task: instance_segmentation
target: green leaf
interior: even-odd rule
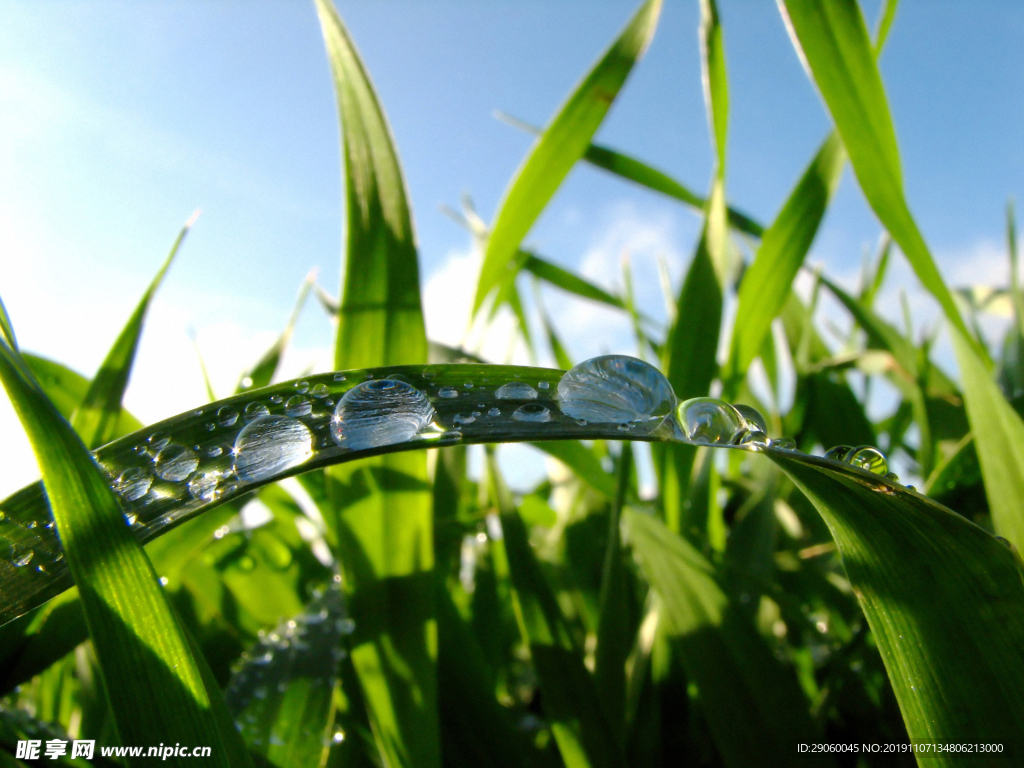
[[[660,599],[660,615],[670,636],[678,642],[688,678],[697,685],[699,705],[708,722],[723,760],[728,766],[829,764],[826,760],[796,754],[796,743],[814,743],[818,737],[808,714],[808,709],[793,672],[780,664],[747,615],[729,601],[710,563],[688,542],[651,517],[630,510],[624,521],[628,540],[644,574]]]
[[[735,392],[771,330],[771,323],[783,308],[794,280],[812,244],[829,203],[838,185],[845,162],[845,151],[837,134],[833,132],[826,139],[763,238],[752,265],[745,273],[739,289],[737,310],[728,370],[725,375],[731,392]]]
[[[149,305],[185,237],[198,216],[197,210],[186,223],[178,235],[167,258],[148,288],[93,379],[85,396],[72,418],[71,423],[87,447],[92,449],[107,443],[119,434],[118,423],[122,409],[121,404],[130,376]]]
[[[67,561],[77,584],[89,631],[104,674],[107,693],[123,744],[147,744],[156,732],[169,741],[212,746],[215,763],[229,766],[221,735],[211,717],[211,698],[220,692],[206,690],[200,668],[189,650],[189,642],[166,601],[153,568],[126,525],[119,502],[81,440],[32,381],[27,379],[13,349],[0,344],[0,376],[36,452]],[[31,553],[42,561],[47,553]]]
[[[951,325],[969,339],[974,352],[987,360],[987,354],[970,335],[918,229],[905,198],[898,146],[882,82],[864,20],[856,0],[783,0],[780,5],[793,41],[827,105],[848,153],[855,174],[869,204],[906,256],[924,286],[938,301]]]
[[[514,276],[514,270],[507,269],[523,239],[568,173],[585,152],[636,61],[642,56],[653,35],[661,9],[661,0],[647,0],[621,34],[576,88],[545,130],[514,177],[500,205],[488,240],[474,302],[475,313],[491,291]]]
[[[678,200],[703,213],[706,206],[706,199],[658,169],[624,153],[596,144],[590,144],[582,158],[593,165],[634,183]],[[728,213],[730,226],[738,231],[759,239],[764,231],[764,227],[744,213],[730,207]],[[515,127],[535,135],[540,135],[541,129],[502,112],[497,112],[496,116],[501,120]]]
[[[726,163],[726,145],[729,103],[723,33],[715,0],[700,0],[701,11],[700,34],[702,70],[705,99],[717,161],[716,172],[719,179],[724,179]]]
[[[522,268],[539,278],[572,294],[619,309],[624,309],[623,301],[583,278],[560,267],[553,263],[543,259],[532,252],[524,251],[525,257],[522,262]]]
[[[885,664],[911,739],[924,742],[999,742],[1018,750],[1024,736],[1024,661],[1018,651],[1024,642],[1024,584],[1019,566],[1010,550],[977,526],[924,497],[889,484],[868,473],[821,459],[769,451],[769,455],[809,498],[829,526]],[[959,759],[947,753],[928,757],[928,765],[958,765]]]
[[[82,402],[90,387],[90,380],[74,371],[59,363],[29,354],[22,354],[23,358],[43,390],[63,417],[70,421],[73,414]],[[117,423],[117,430],[111,439],[140,430],[143,426],[141,422],[122,408]]]
[[[438,767],[441,762],[436,679],[437,633],[434,613],[433,524],[425,456],[420,453],[377,457],[330,471],[327,491],[333,507],[347,599],[357,628],[352,641],[352,656],[382,759],[390,766]],[[316,1],[334,79],[342,128],[346,214],[346,255],[335,352],[335,368],[426,363],[428,352],[420,298],[417,253],[405,183],[387,121],[361,59],[330,0]]]

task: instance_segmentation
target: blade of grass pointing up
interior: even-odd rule
[[[635,63],[642,56],[654,33],[662,4],[660,0],[647,0],[621,34],[573,92],[541,136],[511,183],[500,206],[487,244],[474,302],[475,313],[492,290],[515,275],[509,273],[508,265],[514,258],[523,239],[573,166],[585,153],[592,137],[600,125]]]
[[[898,148],[881,78],[868,43],[864,21],[855,0],[785,0],[783,10],[792,36],[820,90],[848,150],[852,166],[869,203],[910,262],[922,283],[937,298],[949,321],[964,385],[964,393],[996,529],[1019,547],[1024,546],[1024,510],[1017,501],[1024,496],[1024,423],[996,388],[977,374],[991,367],[987,349],[969,333],[919,231],[904,197]]]
[[[212,696],[220,696],[219,691],[206,689],[200,664],[189,651],[189,641],[174,617],[150,563],[125,522],[119,502],[84,444],[28,375],[12,347],[0,343],[0,377],[32,443],[42,474],[64,552],[79,593],[122,744],[151,744],[155,733],[167,742],[211,746],[214,765],[230,766],[224,741],[213,716]],[[189,760],[172,758],[171,764],[185,764]]]
[[[148,288],[95,376],[83,401],[72,417],[72,424],[88,448],[95,448],[112,440],[117,434],[123,396],[130,376],[149,305],[187,234],[199,215],[197,210],[188,220],[178,235],[167,258]]]
[[[356,625],[351,654],[384,763],[392,767],[437,768],[441,763],[436,678],[437,640],[433,567],[432,514],[425,456],[421,452],[377,457],[329,471],[329,492],[336,512],[340,557],[350,610]],[[416,245],[404,179],[387,121],[361,59],[338,14],[329,0],[317,0],[317,8],[333,75],[342,127],[346,217],[346,256],[334,362],[338,369],[383,365],[427,363],[428,349],[421,306]]]

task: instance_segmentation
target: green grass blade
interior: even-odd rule
[[[926,742],[1000,742],[1017,751],[1024,740],[1024,660],[1019,651],[1024,643],[1024,582],[1012,552],[980,528],[922,496],[880,482],[875,476],[824,460],[769,452],[771,457],[810,499],[830,528],[843,559],[844,567],[871,627],[896,694],[911,739]],[[958,765],[960,759],[948,754],[929,756],[927,765]]]
[[[90,380],[74,371],[59,363],[29,354],[22,354],[23,359],[31,370],[40,386],[62,416],[70,421],[73,413],[78,409],[90,387]],[[117,423],[117,431],[110,437],[113,439],[142,429],[143,425],[139,420],[122,408]]]
[[[1007,401],[979,360],[972,353],[969,343],[955,331],[952,336],[962,376],[966,407],[980,464],[995,530],[1014,544],[1020,550],[1024,550],[1024,510],[1021,505],[1024,494],[1024,423],[1019,415]]]
[[[191,227],[198,217],[198,210],[186,223],[178,235],[168,256],[146,291],[93,379],[83,400],[71,419],[71,423],[88,448],[92,449],[107,443],[117,435],[123,395],[128,383],[149,305]]]
[[[608,293],[599,287],[579,276],[530,252],[524,252],[526,257],[522,262],[522,268],[539,278],[569,293],[619,309],[625,309],[622,299]]]
[[[596,144],[590,144],[582,158],[593,165],[627,180],[680,201],[694,209],[703,212],[706,207],[707,200],[662,171],[624,153]],[[744,213],[730,207],[728,213],[730,226],[738,231],[759,239],[764,231],[764,227]],[[541,129],[526,122],[501,112],[497,112],[496,117],[512,126],[535,135],[540,135]]]
[[[845,153],[839,136],[833,132],[824,142],[763,238],[752,265],[745,273],[739,289],[738,304],[728,370],[724,373],[728,392],[735,393],[752,362],[769,336],[772,322],[782,309],[789,294],[792,283],[809,250],[840,179],[845,161]]]
[[[2,299],[0,299],[0,332],[3,336],[3,338],[10,347],[16,351],[18,350],[18,346],[12,324],[8,313]]]
[[[969,338],[976,354],[987,360],[987,354],[969,334],[950,292],[944,283],[909,209],[904,193],[899,151],[882,81],[864,20],[856,0],[781,0],[780,5],[793,41],[827,105],[849,155],[855,174],[869,204],[905,254],[924,286],[938,301],[951,325]]]
[[[475,313],[493,289],[515,276],[506,268],[539,215],[576,162],[581,158],[636,61],[642,56],[654,33],[661,8],[661,0],[647,0],[620,35],[572,93],[548,126],[514,177],[499,207],[487,245],[474,302]]]
[[[617,743],[599,702],[592,678],[584,665],[581,651],[575,644],[567,622],[531,548],[524,523],[512,505],[509,492],[502,484],[492,457],[489,472],[501,511],[503,542],[513,586],[513,599],[524,641],[528,644],[542,694],[544,710],[567,768],[597,768],[623,765],[622,746]]]
[[[361,684],[381,757],[390,766],[438,767],[441,763],[436,680],[437,636],[434,612],[433,525],[425,456],[419,453],[377,457],[357,465],[336,468],[328,474],[328,490],[334,510],[346,594],[356,627],[352,642],[352,660]],[[328,0],[316,0],[334,80],[342,128],[346,216],[346,255],[335,352],[335,367],[426,363],[428,355],[420,295],[416,245],[404,178],[387,121],[363,63],[338,14]]]
[[[720,179],[724,178],[726,163],[726,146],[729,104],[723,33],[715,0],[700,0],[701,13],[700,32],[702,71],[705,99],[717,161],[716,172]]]
[[[0,344],[0,377],[29,435],[39,461],[67,561],[79,590],[88,627],[105,677],[106,689],[123,744],[147,744],[157,732],[170,742],[210,745],[215,764],[229,765],[222,738],[211,718],[211,696],[220,696],[218,691],[207,691],[200,670],[190,652],[188,640],[165,599],[154,570],[125,523],[119,502],[82,442],[37,386],[23,375],[11,348]]]
[[[688,542],[651,517],[631,511],[625,519],[628,540],[644,574],[661,601],[661,617],[670,636],[678,642],[688,677],[698,686],[700,707],[713,733],[718,750],[727,766],[829,764],[824,760],[815,763],[813,757],[797,755],[795,743],[814,743],[817,736],[793,671],[783,668],[746,614],[730,603],[718,580],[712,565]]]

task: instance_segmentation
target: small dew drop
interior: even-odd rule
[[[232,408],[228,406],[222,406],[217,413],[218,420],[221,425],[225,427],[233,426],[238,421],[238,413]]]
[[[542,390],[548,390],[550,387],[550,382],[546,381],[540,381],[538,384],[538,388]]]
[[[871,446],[858,446],[850,451],[845,460],[849,464],[879,475],[886,475],[888,472],[888,466],[886,457],[877,449]]]
[[[781,438],[770,440],[770,447],[778,450],[789,451],[797,451],[796,441],[791,438],[783,437]]]
[[[453,399],[458,397],[459,393],[455,388],[451,387],[443,387],[438,390],[438,396],[442,398],[449,399]]]
[[[273,404],[279,404],[283,402],[283,397],[278,394],[274,394],[267,399]]]
[[[149,448],[155,451],[158,451],[167,445],[170,441],[169,436],[162,432],[154,432],[147,440]]]
[[[891,482],[895,483],[899,483],[899,478],[896,472],[889,472],[885,474],[885,479]]]
[[[244,419],[248,422],[261,417],[265,416],[269,414],[269,410],[267,406],[257,401],[252,401],[244,408]]]
[[[300,417],[307,416],[311,413],[312,407],[309,401],[304,397],[300,395],[294,395],[287,400],[285,404],[285,414],[292,417]]]
[[[215,470],[198,474],[189,481],[188,488],[190,494],[196,499],[204,502],[216,499],[219,494],[219,485],[222,478],[222,472]]]
[[[302,380],[294,384],[295,389],[301,394],[306,394],[309,390],[309,385],[308,381]]]
[[[488,416],[493,418],[501,415],[501,410],[496,407],[492,407],[488,412]]]
[[[741,414],[731,405],[722,401],[706,397],[687,400],[679,406],[678,415],[686,438],[699,444],[710,445],[729,445],[745,431],[745,423]]]
[[[470,414],[457,414],[453,419],[453,423],[457,425],[461,425],[473,423],[476,419],[474,415]]]
[[[28,552],[17,558],[12,561],[12,564],[17,567],[23,567],[29,564],[32,560],[34,556],[34,551],[28,551]]]
[[[315,398],[325,398],[329,394],[329,390],[326,384],[322,383],[318,383],[310,389],[310,394]]]
[[[352,450],[371,448],[401,443],[414,438],[433,420],[434,410],[425,393],[404,381],[392,379],[366,381],[349,390],[338,402],[331,424],[332,435],[339,446]]]
[[[154,471],[159,478],[171,482],[179,482],[184,480],[196,470],[200,460],[192,449],[175,444],[168,444],[158,452],[154,460]]]
[[[302,422],[290,417],[265,415],[249,423],[239,432],[234,445],[235,462],[234,468],[240,479],[246,482],[256,482],[270,478],[288,469],[301,465],[311,457],[313,452],[312,432]]]
[[[333,380],[338,382],[345,381],[347,377],[346,376],[345,374],[341,373],[335,373],[333,377]]]
[[[742,434],[737,437],[735,441],[736,445],[743,446],[752,449],[768,448],[769,444],[769,440],[767,436],[763,431],[757,430],[745,430]]]
[[[214,458],[221,455],[223,452],[223,448],[219,445],[213,445],[206,449],[206,455],[211,458]]]
[[[842,462],[844,462],[851,450],[851,446],[840,444],[832,447],[824,453],[824,458]]]
[[[472,381],[466,381],[464,384],[464,388],[467,389],[472,389],[474,385]]]
[[[519,407],[513,412],[512,417],[513,420],[524,422],[545,423],[551,421],[551,414],[548,408],[538,403],[530,403]]]
[[[737,404],[733,406],[741,415],[745,423],[747,430],[751,432],[759,432],[767,435],[768,428],[764,417],[753,407],[743,404]]]
[[[134,501],[144,496],[149,490],[153,481],[153,477],[146,469],[138,467],[128,468],[118,476],[113,489],[128,501]]]
[[[217,425],[213,422],[208,422],[205,426],[206,430],[209,431],[213,431],[216,429]]]
[[[525,400],[536,399],[538,395],[537,391],[531,386],[524,382],[509,382],[496,389],[494,393],[495,398],[501,400]]]

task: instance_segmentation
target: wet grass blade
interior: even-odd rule
[[[487,296],[502,283],[514,277],[514,271],[507,269],[523,239],[571,169],[583,155],[636,61],[642,56],[654,33],[661,8],[661,0],[647,0],[617,39],[576,88],[545,130],[514,177],[500,205],[488,240],[474,302],[474,312],[478,311]]]
[[[435,768],[441,763],[436,679],[437,635],[434,606],[433,522],[425,456],[419,453],[376,457],[354,465],[334,468],[328,474],[328,493],[333,507],[347,599],[356,627],[350,655],[361,684],[381,757],[391,767]],[[417,253],[405,182],[387,121],[363,63],[336,10],[328,0],[316,1],[333,75],[342,129],[346,222],[344,275],[334,361],[337,369],[363,366],[427,363],[428,351],[420,298]]]
[[[816,763],[813,757],[797,755],[794,744],[815,741],[816,733],[794,673],[780,664],[747,615],[730,602],[711,564],[688,542],[651,517],[632,511],[625,518],[627,538],[646,578],[661,600],[661,618],[670,637],[677,641],[688,677],[699,690],[699,705],[710,726],[720,753],[727,766],[830,764],[824,759]]]
[[[186,223],[178,235],[167,258],[148,288],[93,379],[83,400],[71,419],[71,423],[88,448],[93,449],[110,441],[117,435],[123,395],[128,383],[149,305],[188,232],[199,215],[197,210]]]
[[[837,187],[845,161],[845,152],[839,137],[834,131],[824,142],[769,229],[765,233],[752,265],[745,273],[739,290],[736,320],[728,369],[725,373],[728,392],[735,393],[752,362],[769,336],[772,322],[784,306],[793,282],[812,244],[829,203]]]
[[[211,696],[219,696],[219,690],[208,691],[184,633],[170,609],[151,564],[125,523],[119,502],[80,439],[33,382],[25,377],[12,349],[0,344],[0,377],[28,433],[41,468],[66,559],[78,586],[88,627],[106,679],[106,688],[121,740],[126,744],[147,744],[156,732],[169,742],[210,745],[215,764],[229,765],[222,738],[211,718]]]
[[[882,483],[877,477],[824,460],[769,451],[770,456],[804,492],[828,524],[843,559],[844,567],[871,627],[896,694],[911,740],[926,742],[1002,742],[1009,751],[1007,763],[1019,760],[1024,735],[1024,660],[1019,651],[1024,643],[1024,588],[1021,571],[1011,551],[979,527],[922,496]],[[959,759],[949,754],[934,754],[926,764],[957,766]]]
[[[624,153],[596,144],[590,144],[582,158],[593,165],[634,183],[680,201],[703,214],[707,200],[662,171]],[[761,238],[765,228],[746,214],[731,207],[728,211],[729,225],[738,231],[756,238]],[[499,111],[495,116],[514,127],[539,136],[542,129]]]

